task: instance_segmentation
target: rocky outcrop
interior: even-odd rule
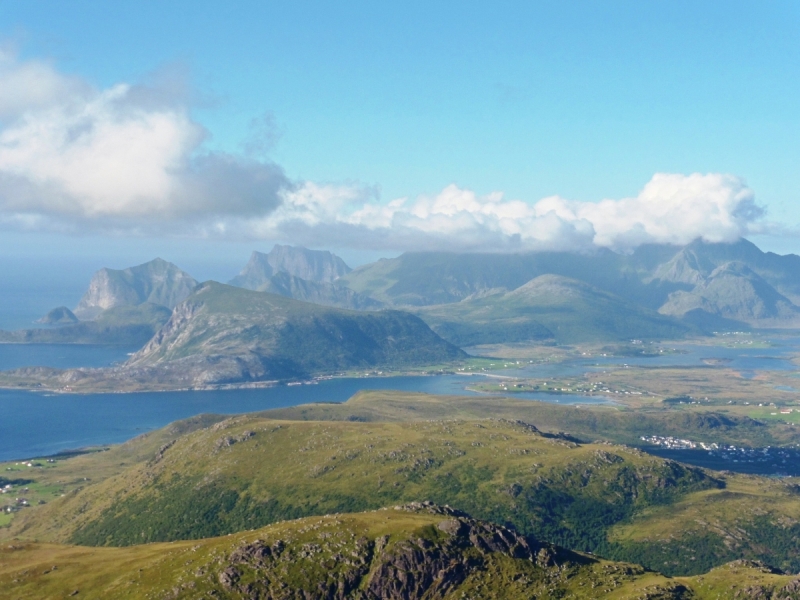
[[[236,548],[218,572],[217,579],[226,593],[253,599],[267,598],[337,600],[353,599],[370,600],[406,600],[416,598],[439,599],[458,588],[471,575],[486,568],[487,562],[494,555],[525,561],[543,571],[558,570],[558,562],[590,563],[594,560],[522,536],[505,527],[473,519],[461,511],[424,502],[394,507],[394,511],[441,515],[442,519],[433,530],[420,531],[404,539],[392,540],[388,535],[372,539],[361,536],[347,543],[327,543],[312,542],[289,547],[281,541],[269,544],[259,539]],[[293,569],[305,573],[305,579],[288,585]],[[313,569],[313,564],[322,565],[323,569]]]
[[[73,312],[81,319],[92,319],[98,316],[102,311],[119,306],[134,306],[148,302],[171,309],[190,295],[198,282],[175,265],[158,258],[147,263],[122,270],[104,268],[94,274],[88,289]]]
[[[255,290],[260,290],[269,285],[270,278],[279,273],[284,273],[310,282],[331,283],[351,271],[341,258],[327,251],[310,250],[305,248],[282,245],[275,245],[271,251],[267,254],[254,251],[249,261],[239,275],[230,281],[230,285]]]

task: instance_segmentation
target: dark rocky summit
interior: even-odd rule
[[[37,322],[49,325],[63,325],[77,323],[78,319],[73,312],[64,306],[62,306],[51,310]]]

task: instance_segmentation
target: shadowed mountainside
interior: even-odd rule
[[[582,282],[555,275],[542,275],[510,292],[501,292],[450,304],[422,308],[414,311],[435,331],[450,342],[462,347],[483,344],[549,340],[567,344],[577,342],[633,339],[670,339],[682,337],[697,331],[677,321],[636,305]]]

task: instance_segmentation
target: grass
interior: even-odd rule
[[[348,599],[358,597],[377,579],[400,585],[387,568],[408,549],[416,549],[417,560],[434,561],[439,552],[466,566],[464,575],[449,586],[430,586],[430,598],[529,598],[552,597],[631,599],[645,597],[733,599],[744,587],[768,597],[793,581],[793,576],[777,575],[756,565],[738,564],[725,566],[700,577],[670,579],[634,565],[597,559],[544,546],[535,562],[500,551],[479,550],[469,543],[455,543],[437,526],[450,517],[418,510],[390,509],[371,512],[314,517],[274,524],[257,530],[201,540],[139,545],[125,548],[94,548],[23,542],[0,545],[0,598],[31,599],[77,596],[83,598],[153,598],[237,597],[244,585],[293,597],[318,596],[321,589],[337,588],[336,581],[349,581]],[[255,561],[240,551],[247,548],[280,548]],[[222,572],[235,574],[233,589],[223,583]],[[420,561],[417,568],[433,568]]]
[[[52,485],[56,477],[92,472],[92,482],[75,481],[64,497],[20,512],[2,536],[97,545],[118,545],[206,537],[240,531],[289,518],[372,509],[394,503],[427,499],[453,505],[481,518],[514,525],[520,530],[568,547],[646,563],[657,558],[660,538],[644,534],[635,537],[625,527],[632,523],[638,533],[669,526],[672,539],[691,539],[697,532],[697,518],[732,529],[741,528],[748,502],[764,508],[770,519],[745,535],[739,555],[765,558],[800,569],[799,547],[790,540],[776,553],[762,552],[755,540],[780,520],[800,517],[800,498],[782,483],[755,478],[773,501],[768,505],[737,490],[750,479],[730,475],[714,477],[629,449],[601,444],[576,444],[565,438],[543,436],[516,422],[478,419],[490,412],[503,417],[548,416],[578,424],[582,418],[633,416],[628,427],[641,431],[641,416],[611,410],[591,411],[513,400],[477,403],[475,399],[377,392],[360,394],[345,405],[313,405],[269,412],[270,417],[251,415],[183,427],[191,433],[177,437],[162,430],[127,445],[128,462],[118,449],[56,463],[56,467],[36,473],[47,477],[36,484]],[[709,568],[730,559],[723,539],[707,540],[708,556],[698,563]],[[671,573],[696,572],[690,553],[675,550],[675,565],[654,565]],[[700,511],[697,517],[682,514],[684,503]],[[713,494],[714,502],[695,502],[696,494]],[[158,449],[174,438],[175,443],[159,453]],[[388,414],[404,422],[386,422]],[[450,419],[430,421],[445,414]],[[784,528],[786,535],[800,533]]]

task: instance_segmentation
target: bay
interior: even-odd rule
[[[324,380],[314,384],[288,386],[282,385],[269,388],[207,391],[151,392],[116,394],[54,394],[0,389],[0,461],[50,455],[67,450],[123,442],[142,433],[161,427],[173,421],[203,413],[234,414],[286,407],[315,402],[344,402],[359,391],[381,389],[446,394],[476,395],[465,389],[468,377],[452,375],[372,378],[348,378]],[[515,398],[581,404],[605,402],[606,398],[532,393],[515,394]]]

